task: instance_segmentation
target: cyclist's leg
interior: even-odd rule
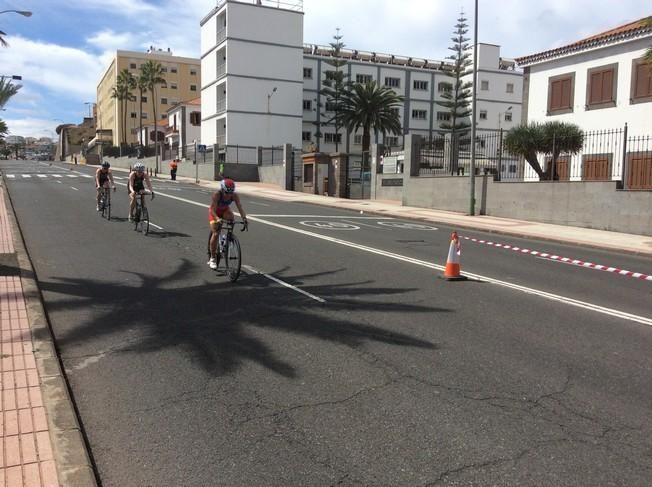
[[[215,220],[209,224],[211,232],[212,232],[209,246],[210,254],[210,258],[214,259],[216,258],[218,239],[219,238],[220,226]]]
[[[136,204],[136,199],[135,201],[136,194],[132,191],[129,195],[130,202],[129,207],[129,219],[131,220],[133,217]]]
[[[227,207],[224,211],[221,216],[221,222],[232,222],[236,219],[232,211]]]
[[[101,196],[103,190],[102,187],[98,186],[96,188],[96,203],[99,208]]]

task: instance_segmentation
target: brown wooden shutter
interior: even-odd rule
[[[562,90],[561,99],[561,108],[565,109],[571,107],[571,79],[565,79],[561,81]]]
[[[602,99],[602,72],[595,72],[591,74],[590,81],[590,87],[589,104],[593,104],[600,103]]]
[[[629,170],[627,187],[630,189],[635,189],[648,190],[652,189],[652,152],[645,152],[643,153],[629,154],[628,158]]]
[[[613,95],[614,72],[613,68],[602,73],[602,95],[601,102],[608,102],[612,101]]]
[[[551,99],[550,110],[556,110],[560,109],[561,105],[561,81],[555,81],[551,83]]]
[[[610,164],[609,157],[597,155],[595,156],[585,156],[583,162],[583,180],[588,181],[606,181],[610,179]]]
[[[636,74],[635,72],[636,80],[634,98],[640,98],[645,97],[652,96],[652,76],[650,72],[650,68],[646,63],[641,63],[636,66]]]

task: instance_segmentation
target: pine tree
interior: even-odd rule
[[[348,74],[342,69],[349,63],[340,57],[341,49],[345,47],[340,34],[340,29],[336,28],[337,33],[333,36],[334,42],[330,43],[333,58],[323,61],[334,69],[325,71],[325,79],[323,82],[324,87],[320,93],[326,97],[326,111],[335,113],[329,117],[325,124],[333,124],[335,128],[335,150],[337,153],[339,146],[339,134],[341,125],[339,114],[341,110],[342,97],[344,92],[350,90],[351,85]],[[320,108],[318,100],[318,109]]]
[[[470,108],[472,92],[472,83],[463,79],[472,72],[471,47],[466,36],[468,29],[467,19],[462,11],[456,25],[456,29],[452,38],[454,45],[448,48],[454,53],[445,59],[452,60],[450,75],[452,79],[450,88],[442,94],[443,101],[436,101],[439,105],[447,109],[450,114],[450,120],[441,124],[442,128],[450,130],[453,137],[467,134],[471,124],[468,119],[472,113]]]

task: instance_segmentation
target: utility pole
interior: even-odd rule
[[[476,111],[477,105],[477,78],[478,52],[478,0],[475,0],[474,29],[473,71],[472,102],[471,152],[470,171],[470,209],[469,213],[471,216],[475,215],[475,174],[476,152],[476,125],[477,115]]]

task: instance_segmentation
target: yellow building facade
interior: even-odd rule
[[[126,51],[118,50],[103,74],[97,86],[97,128],[105,132],[110,129],[113,145],[118,146],[124,142],[128,144],[137,143],[140,123],[139,112],[141,108],[140,94],[138,89],[132,90],[132,95],[127,103],[126,114],[126,140],[123,141],[123,125],[124,109],[119,101],[111,96],[116,83],[118,75],[123,69],[127,69],[135,77],[139,76],[141,67],[150,59],[161,64],[165,83],[156,87],[156,114],[158,121],[164,119],[169,108],[175,104],[201,96],[201,63],[199,59],[173,56],[171,52],[151,48],[145,52]],[[153,123],[152,92],[143,92],[142,109],[142,125]]]

